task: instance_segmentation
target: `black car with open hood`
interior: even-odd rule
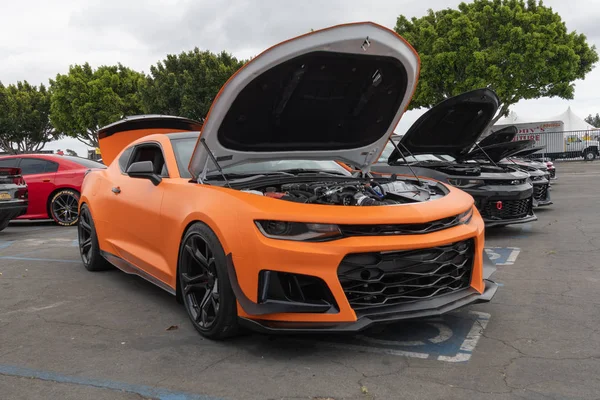
[[[545,146],[539,146],[535,147],[528,147],[523,150],[518,151],[499,161],[499,164],[513,166],[529,174],[533,187],[533,202],[534,208],[538,207],[547,206],[553,204],[551,197],[551,174],[546,163],[533,160],[527,158],[523,158],[545,148]],[[533,144],[533,140],[531,140],[530,143]]]
[[[511,141],[516,133],[512,128],[494,133],[476,145],[477,141],[489,125],[498,109],[499,101],[495,93],[488,89],[478,89],[447,99],[435,106],[418,119],[400,139],[394,139],[396,146],[390,141],[377,162],[372,167],[372,171],[386,175],[390,174],[409,175],[413,172],[419,176],[433,178],[459,188],[473,196],[478,209],[488,227],[531,222],[538,219],[533,211],[533,187],[528,173],[521,170],[515,166],[497,164],[494,160],[499,160],[532,144]]]
[[[486,162],[492,161],[492,162],[496,163],[519,152],[535,143],[535,140],[523,140],[519,141],[513,141],[505,143],[499,143],[483,147],[478,147],[468,153],[464,160],[476,160]]]
[[[488,146],[505,143],[513,141],[519,130],[514,126],[509,126],[507,127],[492,133],[487,136],[478,142],[477,145],[484,148]]]
[[[408,153],[415,154],[439,154],[452,156],[456,159],[460,159],[467,155],[492,119],[499,106],[499,100],[495,93],[488,89],[478,89],[445,100],[438,104],[420,117],[403,136],[401,143]],[[390,156],[389,161],[395,163],[401,155],[394,151]]]

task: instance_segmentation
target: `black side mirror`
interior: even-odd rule
[[[141,161],[132,163],[127,170],[127,175],[133,178],[149,179],[155,186],[159,184],[162,180],[160,176],[154,172],[154,166],[152,161]]]

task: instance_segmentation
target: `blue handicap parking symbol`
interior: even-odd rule
[[[507,265],[512,265],[516,260],[520,252],[520,248],[514,247],[488,247],[490,248],[485,248],[485,252],[493,263],[500,266]]]
[[[365,333],[349,337],[321,337],[317,343],[328,347],[384,354],[436,360],[450,362],[465,362],[469,360],[490,318],[490,314],[476,311],[468,311],[464,310],[431,319],[400,322],[386,326],[383,331]]]

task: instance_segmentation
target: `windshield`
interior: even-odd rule
[[[406,161],[409,162],[437,161],[447,161],[447,157],[452,158],[448,156],[443,156],[428,154],[418,154],[414,156],[405,156]],[[392,143],[388,142],[385,147],[380,158],[379,158],[378,162],[383,163],[387,163],[387,161],[390,156],[395,149]],[[404,158],[400,157],[397,162],[399,163],[404,162]]]
[[[271,173],[290,170],[301,170],[320,171],[340,174],[346,176],[351,176],[351,173],[334,161],[306,160],[276,160],[274,161],[259,161],[223,168],[224,174],[254,174]],[[181,178],[191,178],[191,175],[187,169],[196,145],[197,138],[184,138],[180,139],[171,139]]]

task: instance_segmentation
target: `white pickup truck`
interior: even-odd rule
[[[533,155],[535,156],[546,157],[553,161],[560,158],[577,158],[582,157],[587,161],[593,161],[596,157],[600,157],[600,144],[596,137],[594,137],[585,132],[578,133],[576,132],[546,132],[548,133],[528,134],[518,134],[514,140],[522,140],[535,139],[535,146],[544,146],[546,147]]]
[[[527,123],[513,124],[519,130],[513,141],[535,139],[534,147],[543,146],[544,148],[532,156],[546,157],[552,160],[563,158],[576,158],[583,157],[584,160],[591,161],[600,156],[600,144],[598,140],[599,130],[577,131],[567,132],[563,131],[565,125],[561,122],[557,121],[555,122],[539,123]],[[494,132],[511,125],[497,125],[490,129]]]

